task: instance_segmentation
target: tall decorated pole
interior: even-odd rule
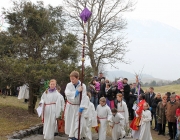
[[[84,30],[83,34],[83,38],[82,53],[82,70],[81,83],[81,87],[84,81],[84,67],[85,55],[84,50],[85,52],[85,45],[86,31],[86,23],[91,16],[93,14],[85,7],[83,11],[81,12],[80,17],[82,19],[83,25],[83,30]],[[79,115],[79,119],[78,132],[78,140],[80,140],[80,129],[81,125],[80,127],[81,123],[80,124],[81,120],[81,115]],[[82,91],[80,94],[80,102],[81,104],[82,96]]]

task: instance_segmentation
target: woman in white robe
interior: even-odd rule
[[[147,110],[149,107],[148,103],[144,103],[144,110],[142,112],[142,116],[140,124],[141,125],[140,132],[139,140],[152,140],[151,132],[150,127],[151,129],[150,124],[151,119],[152,121],[151,112],[148,110]]]
[[[107,125],[107,121],[110,121],[111,119],[112,114],[110,109],[108,105],[106,105],[106,99],[105,97],[101,97],[100,99],[100,103],[97,107],[97,110],[96,108],[98,123],[99,121],[100,125],[98,132],[98,139],[101,140],[106,140],[106,133]]]
[[[50,88],[50,89],[43,93],[43,94],[41,98],[40,104],[43,108],[42,116],[43,124],[43,131],[44,139],[47,140],[52,140],[54,139],[55,127],[56,123],[56,119],[59,118],[61,109],[61,97],[57,90],[56,89],[54,85],[54,88],[51,88],[51,85]],[[56,85],[56,81],[55,80],[51,80],[50,83],[50,85],[53,83]]]
[[[79,73],[75,71],[74,71],[70,74],[70,78],[71,82],[67,84],[65,91],[65,93],[67,100],[64,117],[65,117],[65,134],[66,134],[70,137],[68,138],[77,139],[78,137],[78,129],[79,119],[80,111],[79,113],[80,108],[87,109],[88,104],[86,90],[86,86],[83,84],[81,87],[81,83],[79,80]],[[81,115],[81,118],[80,138],[81,136],[83,124],[85,122],[84,118],[83,114],[84,115],[83,111]],[[81,105],[80,102],[80,93],[82,90],[82,96]]]
[[[125,137],[124,122],[125,118],[119,113],[118,114],[116,109],[112,109],[112,115],[113,113],[110,124],[112,127],[112,140],[118,140],[119,138],[123,138]]]

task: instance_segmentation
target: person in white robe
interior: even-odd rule
[[[101,97],[100,100],[100,104],[98,105],[96,110],[97,114],[98,123],[100,123],[100,124],[98,132],[98,139],[101,140],[106,140],[106,133],[107,125],[107,121],[110,121],[111,119],[112,114],[110,109],[108,105],[106,103],[106,99],[105,97]]]
[[[40,104],[39,105],[43,107],[42,115],[43,127],[43,131],[44,139],[47,140],[53,140],[54,138],[55,129],[56,121],[59,118],[61,109],[61,97],[57,90],[56,89],[56,80],[52,79],[51,81],[50,79],[49,89],[45,92],[43,94],[41,98]]]
[[[151,119],[152,121],[151,113],[148,109],[149,107],[148,103],[145,102],[143,106],[144,110],[142,112],[142,116],[140,124],[141,125],[140,132],[139,140],[152,140],[151,132],[150,125],[151,127],[150,123]]]
[[[117,99],[117,111],[125,118],[124,123],[124,128],[125,130],[129,129],[129,114],[128,110],[127,105],[123,100],[123,95],[119,93],[116,95]]]
[[[84,126],[86,127],[84,128],[83,129],[83,134],[84,132],[83,136],[88,140],[92,140],[92,133],[91,128],[93,127],[97,127],[97,111],[96,113],[94,105],[91,101],[90,103],[91,95],[91,93],[89,92],[87,93],[88,103],[88,108],[84,110],[84,115],[85,121],[86,121]]]
[[[18,99],[29,99],[29,89],[28,84],[24,84],[23,86],[20,86],[19,94],[18,95]]]
[[[88,104],[87,100],[86,87],[83,83],[81,87],[81,83],[79,80],[79,73],[76,71],[72,71],[70,75],[70,80],[71,82],[67,84],[65,91],[65,93],[67,100],[64,117],[65,117],[65,134],[67,134],[68,135],[70,140],[77,140],[78,138],[79,117],[79,115],[81,115],[80,130],[80,137],[81,139],[82,132],[82,128],[84,125],[83,123],[85,122],[84,117],[84,109],[87,109]],[[82,92],[82,99],[80,104],[80,102],[80,92]]]
[[[124,126],[124,122],[125,118],[119,113],[118,113],[116,108],[112,108],[114,109],[111,109],[112,115],[110,124],[112,128],[112,140],[117,140],[121,138],[124,138],[126,133],[125,134]]]

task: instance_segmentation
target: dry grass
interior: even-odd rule
[[[172,92],[170,93],[175,92],[176,94],[180,94],[180,85],[169,85],[165,86],[155,87],[154,88],[155,93],[159,93],[158,92],[163,94],[167,92]],[[144,89],[142,90],[145,90],[150,87],[141,87]]]
[[[38,118],[37,114],[32,115],[28,114],[27,107],[28,109],[28,104],[23,103],[23,100],[18,100],[17,97],[12,97],[8,96],[5,98],[1,98],[0,96],[0,122],[1,126],[0,129],[0,140],[5,139],[5,136],[11,134],[15,131],[17,131],[29,128],[29,127],[34,125],[37,124],[41,123],[41,119],[39,118]]]

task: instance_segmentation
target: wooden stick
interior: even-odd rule
[[[84,24],[84,29],[83,40],[83,44],[82,48],[83,46],[82,53],[82,69],[81,82],[81,86],[83,86],[84,78],[84,67],[85,55],[84,50],[85,52],[85,39],[86,35],[85,26],[85,22]],[[79,119],[78,130],[78,140],[80,140],[80,134],[81,120],[81,115],[79,115]],[[82,92],[80,92],[80,103],[81,105],[82,96]]]

